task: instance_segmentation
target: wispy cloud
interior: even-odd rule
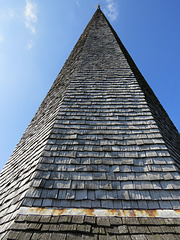
[[[106,0],[106,6],[107,4],[106,9],[107,15],[110,19],[112,21],[116,20],[116,19],[118,15],[118,9],[116,3],[115,4],[114,0]]]
[[[5,9],[4,11],[4,9],[0,11],[0,20],[3,21],[9,21],[13,19],[13,18],[18,16],[19,15],[17,9],[16,8],[14,9],[8,8],[10,9]]]
[[[25,15],[25,22],[26,28],[28,28],[33,35],[34,33],[35,35],[36,31],[35,25],[38,19],[37,18],[37,5],[34,3],[28,0],[26,0],[26,4],[24,13]]]
[[[1,43],[4,39],[3,35],[0,34],[0,41]]]
[[[32,40],[29,40],[27,44],[27,49],[30,50],[32,49],[33,45],[34,45]]]
[[[35,0],[24,0],[25,2],[25,6],[24,4],[19,7],[14,8],[8,7],[10,8],[0,9],[0,22],[9,22],[9,24],[16,24],[16,26],[14,25],[12,25],[16,27],[19,26],[23,24],[28,30],[31,34],[35,35],[36,31],[36,25],[38,20],[37,15],[37,5],[35,2]],[[31,47],[34,47],[34,41],[31,35],[31,38],[27,40],[26,48],[29,50],[33,48]],[[4,41],[4,35],[0,34],[0,42]],[[25,36],[22,32],[22,36],[20,37],[25,37]],[[4,33],[6,30],[5,28]]]
[[[76,0],[76,4],[79,8],[80,5],[79,0]]]

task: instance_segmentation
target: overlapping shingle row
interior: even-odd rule
[[[125,240],[162,240],[166,239],[175,240],[180,239],[180,220],[169,219],[149,218],[131,218],[109,217],[76,216],[41,216],[23,215],[19,215],[16,219],[14,224],[11,226],[11,230],[8,235],[5,239],[18,240],[24,239],[29,240],[41,240],[45,239],[60,240],[72,240],[76,239],[91,240],[91,239],[98,240]]]

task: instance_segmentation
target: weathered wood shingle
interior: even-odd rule
[[[159,239],[161,240],[166,239],[180,239],[180,221],[172,219],[164,219],[152,218],[148,219],[140,218],[132,218],[110,217],[95,217],[73,216],[59,216],[48,218],[45,215],[40,218],[35,218],[31,215],[19,215],[15,220],[14,224],[9,228],[11,229],[5,239],[18,240],[22,238],[27,240],[38,239],[65,239],[63,240],[72,239],[76,239],[80,240],[89,239],[95,239],[99,240],[104,239],[116,239],[114,240],[123,239],[127,239],[131,240],[138,239],[138,240],[143,239],[147,240],[152,239],[156,240]]]

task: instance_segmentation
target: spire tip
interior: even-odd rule
[[[100,11],[100,5],[99,5],[97,7]]]

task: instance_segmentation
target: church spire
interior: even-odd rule
[[[96,12],[84,31],[47,95],[0,175],[0,237],[6,239],[77,239],[148,239],[161,236],[166,239],[173,234],[178,237],[180,222],[175,220],[180,214],[179,210],[180,190],[179,184],[180,152],[180,136],[167,114],[150,88],[102,11]]]

